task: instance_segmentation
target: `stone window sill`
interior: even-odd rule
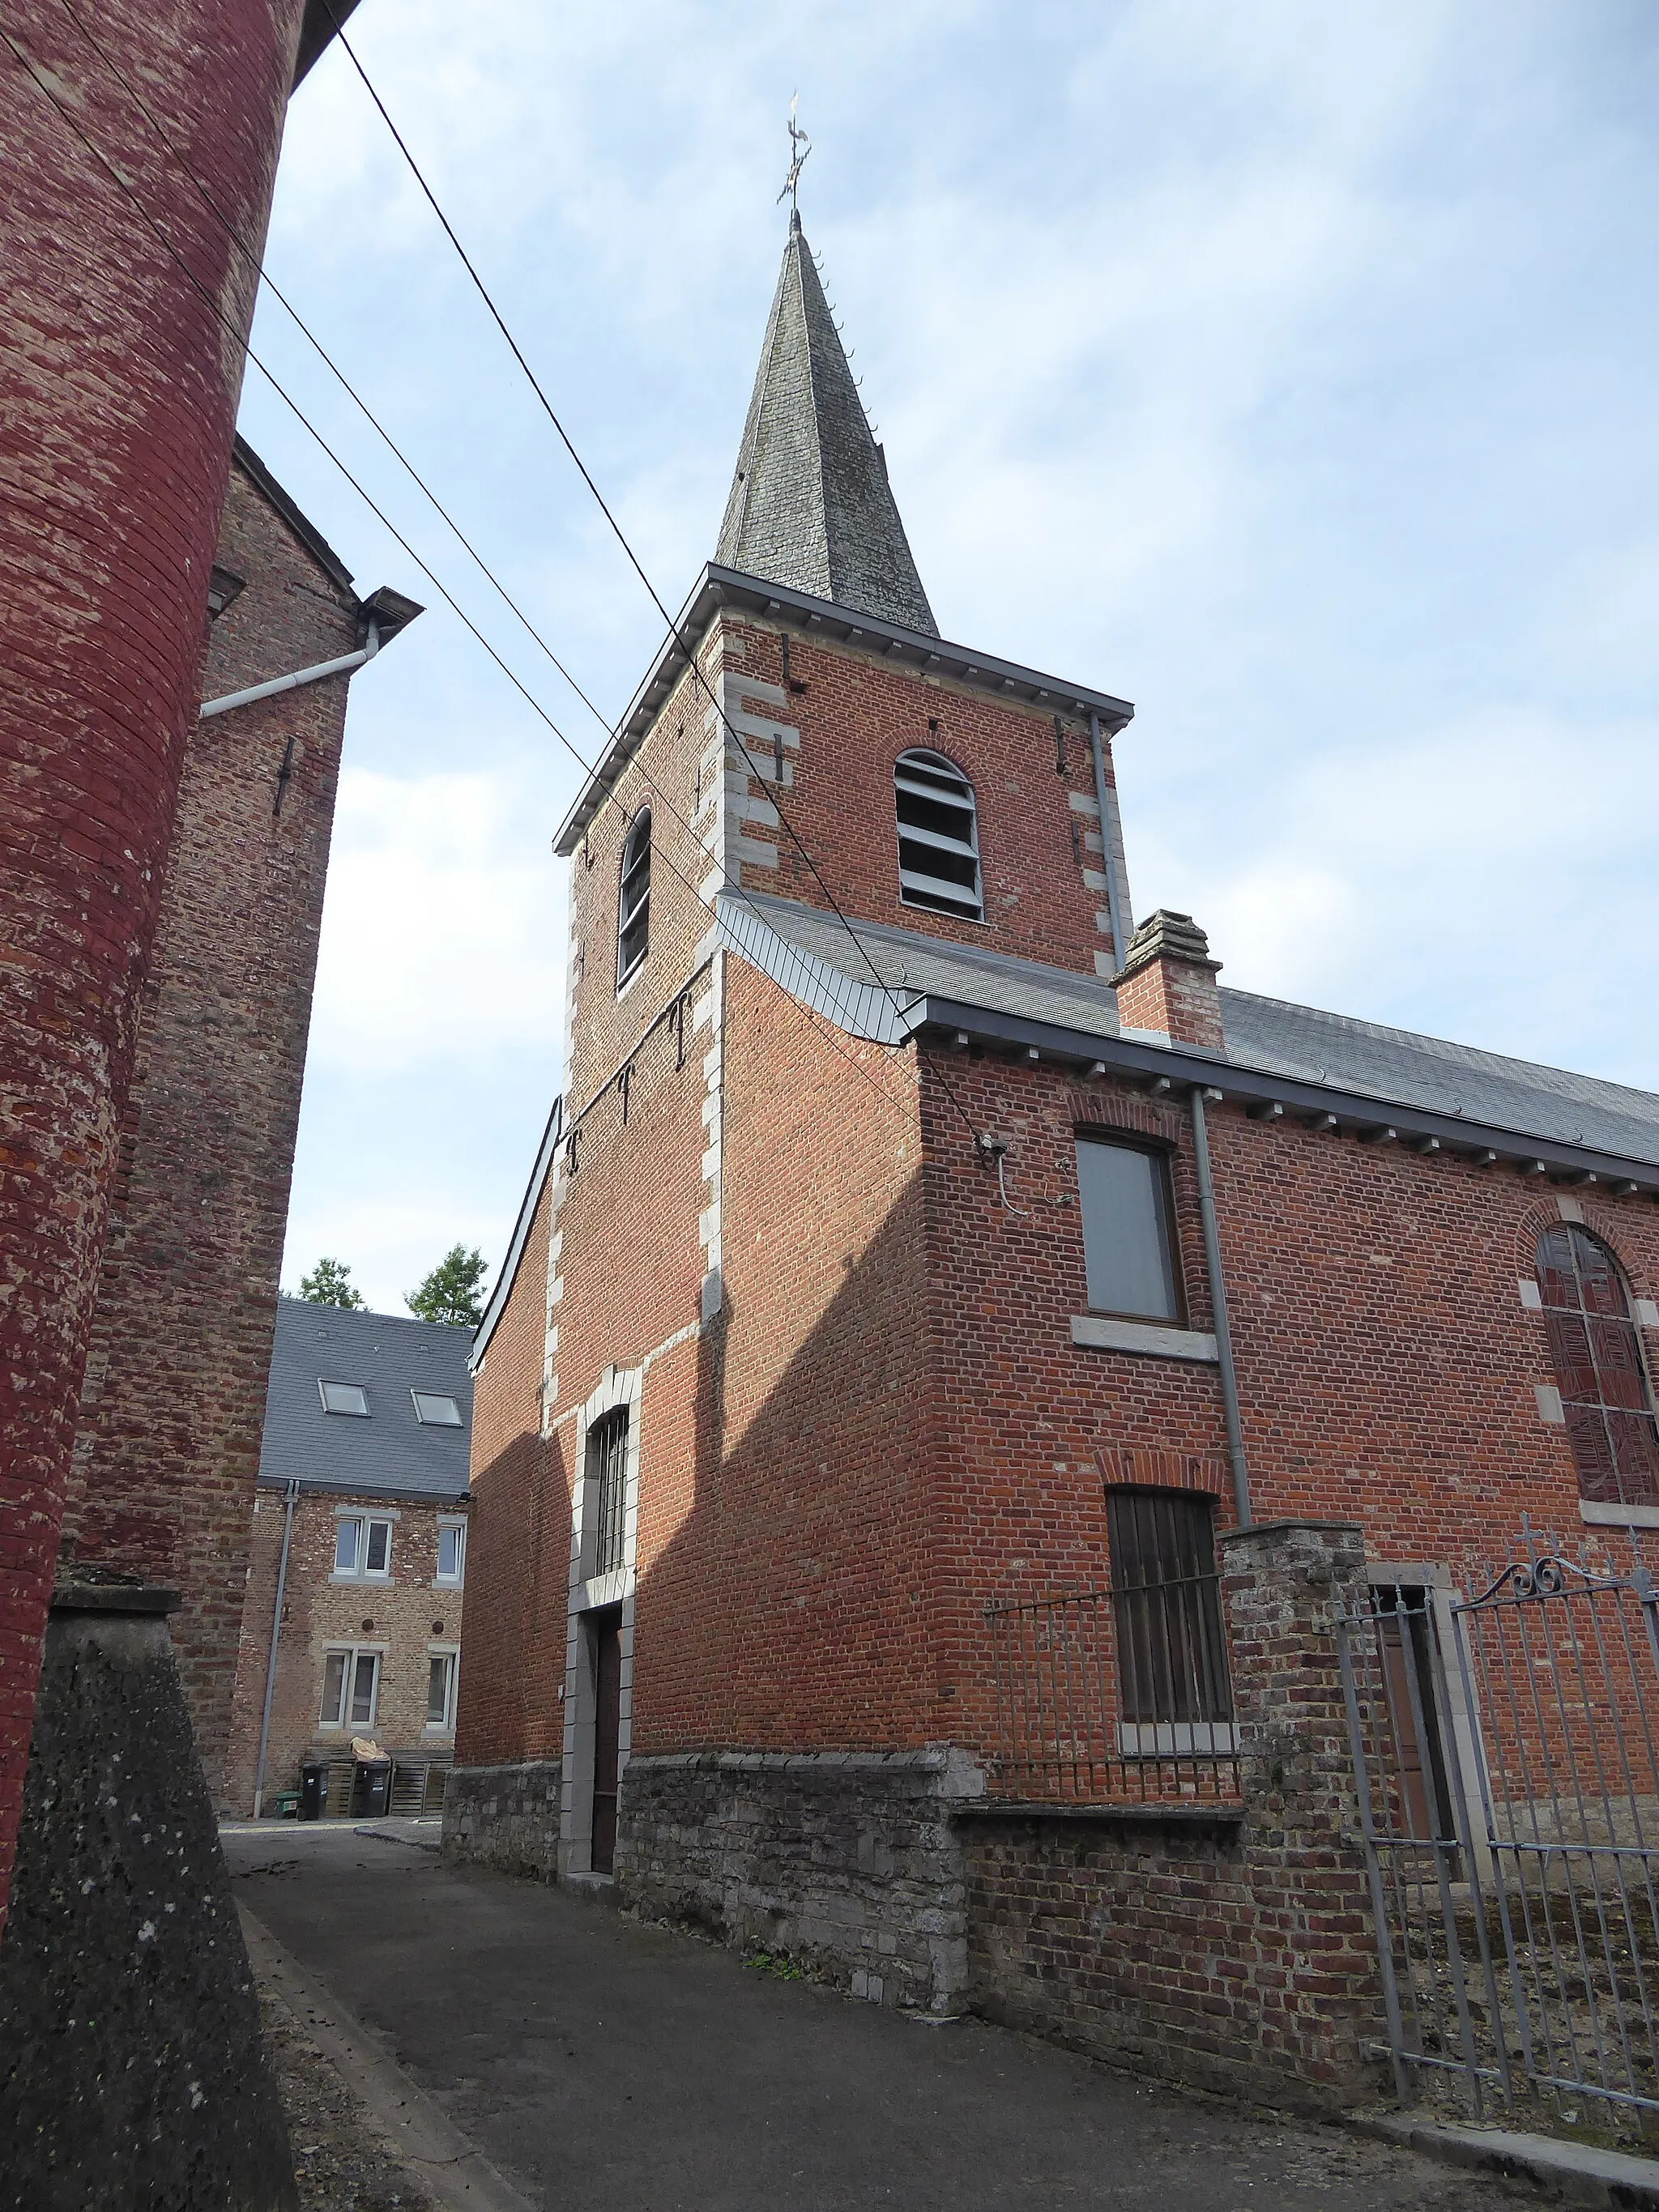
[[[1162,1325],[1127,1321],[1097,1315],[1073,1316],[1070,1333],[1074,1346],[1164,1357],[1201,1364],[1218,1364],[1218,1340],[1213,1334]]]
[[[1581,1500],[1579,1504],[1580,1520],[1588,1525],[1652,1528],[1659,1528],[1659,1506],[1631,1505]]]

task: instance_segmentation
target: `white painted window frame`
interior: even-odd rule
[[[429,1696],[429,1667],[432,1661],[444,1658],[449,1662],[447,1696],[445,1716],[434,1723],[428,1716],[423,1725],[423,1735],[433,1737],[453,1736],[458,1704],[460,1648],[459,1644],[434,1641],[428,1644],[426,1649],[428,1663],[428,1699]]]
[[[444,1532],[452,1528],[459,1531],[459,1567],[453,1575],[444,1574],[440,1565],[433,1578],[433,1588],[446,1589],[459,1589],[465,1588],[467,1532],[467,1516],[461,1515],[441,1515],[436,1517],[438,1558],[441,1562],[441,1539]]]
[[[392,1565],[397,1513],[358,1509],[337,1509],[336,1562],[329,1578],[332,1583],[391,1585],[392,1579]],[[348,1521],[356,1522],[359,1530],[356,1552],[357,1565],[349,1571],[338,1568],[339,1526]],[[371,1570],[367,1564],[371,1525],[384,1524],[387,1531],[385,1568]]]
[[[322,1695],[319,1692],[319,1731],[344,1735],[361,1729],[373,1729],[378,1723],[380,1694],[383,1683],[387,1646],[383,1642],[348,1642],[331,1640],[324,1645],[322,1654],[324,1668],[323,1686],[326,1686],[328,1659],[336,1655],[345,1658],[339,1719],[330,1721],[323,1717]],[[372,1657],[374,1662],[374,1679],[370,1715],[367,1722],[351,1718],[352,1687],[359,1658]]]

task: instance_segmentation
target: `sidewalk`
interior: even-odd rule
[[[241,1902],[530,2205],[580,2204],[589,2212],[858,2212],[884,2204],[919,2212],[1048,2212],[1050,2208],[1156,2207],[1163,2212],[1490,2212],[1514,2200],[1499,2184],[1431,2163],[1409,2148],[1178,2097],[1031,2040],[970,2021],[938,2029],[746,1966],[728,1952],[657,1928],[633,1924],[591,1899],[477,1870],[447,1868],[427,1850],[341,1825],[300,1832],[289,1823],[225,1832],[225,1850]]]

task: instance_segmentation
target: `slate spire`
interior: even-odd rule
[[[720,564],[933,635],[939,635],[887,478],[883,454],[873,438],[797,214],[792,212],[790,231],[716,556]]]

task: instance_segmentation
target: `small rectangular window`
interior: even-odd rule
[[[369,1418],[370,1410],[366,1390],[362,1387],[343,1382],[319,1379],[319,1388],[324,1410],[330,1413],[363,1418]]]
[[[1178,1322],[1181,1317],[1166,1168],[1160,1154],[1139,1146],[1091,1138],[1079,1138],[1076,1146],[1089,1299],[1091,1310],[1129,1317]]]
[[[427,1723],[428,1729],[447,1732],[453,1727],[453,1705],[457,1673],[457,1656],[452,1652],[430,1656]]]
[[[464,1421],[458,1401],[451,1395],[410,1390],[417,1420],[423,1425],[463,1426]]]
[[[363,1524],[360,1518],[343,1517],[337,1522],[335,1571],[336,1574],[355,1576],[359,1572]]]
[[[587,1440],[587,1475],[596,1485],[594,1495],[594,1533],[591,1573],[599,1577],[624,1565],[627,1455],[629,1415],[625,1406],[602,1415],[589,1430]]]
[[[392,1526],[389,1521],[370,1519],[367,1524],[367,1539],[365,1550],[364,1573],[368,1576],[385,1576],[390,1573],[390,1552]]]
[[[344,1647],[325,1652],[319,1724],[324,1727],[363,1729],[373,1727],[377,1717],[379,1680],[383,1654],[378,1650]]]
[[[435,1578],[438,1583],[459,1584],[463,1580],[465,1532],[465,1522],[440,1522],[437,1533],[437,1570]]]
[[[1107,1498],[1114,1607],[1126,1749],[1146,1752],[1231,1749],[1232,1738],[1217,1734],[1217,1724],[1231,1723],[1231,1701],[1221,1609],[1212,1499],[1200,1493],[1148,1490],[1111,1490]]]

